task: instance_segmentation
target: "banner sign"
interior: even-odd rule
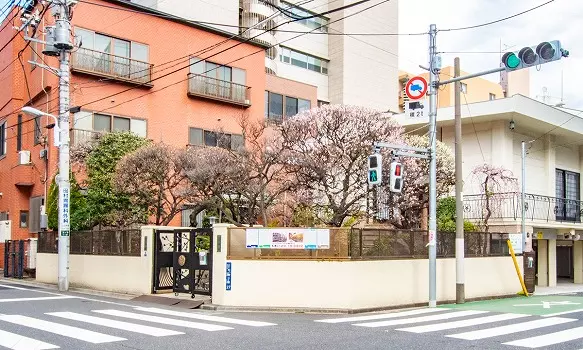
[[[248,228],[246,231],[246,248],[274,249],[305,249],[309,250],[320,249],[330,249],[330,229],[300,228]]]

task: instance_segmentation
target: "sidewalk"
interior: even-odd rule
[[[583,284],[561,283],[554,287],[541,287],[537,286],[533,295],[538,296],[564,294],[583,293]]]

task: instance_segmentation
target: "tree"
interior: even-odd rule
[[[147,212],[141,207],[133,207],[128,196],[115,191],[112,180],[114,176],[117,163],[123,156],[134,151],[147,144],[149,141],[130,132],[107,133],[76,148],[73,152],[72,162],[83,167],[86,172],[87,178],[86,182],[87,188],[87,211],[91,221],[91,226],[99,225],[110,226],[123,226],[147,222]]]
[[[456,232],[456,197],[445,197],[439,199],[436,210],[437,214],[437,227],[438,231],[445,232]],[[476,226],[471,222],[467,220],[464,220],[464,232],[473,232],[477,231]]]
[[[402,129],[394,119],[383,113],[361,107],[337,105],[329,105],[303,112],[284,122],[281,128],[284,149],[287,154],[286,166],[295,176],[300,189],[310,192],[314,201],[313,206],[320,219],[329,225],[341,227],[345,218],[362,214],[368,189],[366,181],[367,157],[371,152],[374,141],[398,143],[401,139]]]
[[[508,193],[514,193],[518,191],[518,180],[511,171],[502,167],[496,167],[489,164],[484,164],[475,167],[471,174],[479,181],[481,193],[484,197],[484,206],[482,207],[483,223],[486,233],[489,229],[489,219],[501,208],[502,204],[507,198]]]
[[[90,228],[90,219],[88,216],[86,199],[80,191],[80,187],[77,182],[75,176],[71,172],[70,177],[70,229],[73,231],[84,230]],[[58,230],[58,222],[59,188],[55,181],[56,175],[51,183],[47,197],[47,206],[46,210],[48,222],[48,228],[52,230]]]
[[[179,150],[163,143],[151,143],[136,150],[122,157],[115,168],[115,175],[113,179],[114,189],[117,193],[127,196],[132,206],[148,213],[153,219],[154,225],[167,225],[180,212],[182,205],[193,195],[184,170],[185,159],[185,150]]]
[[[395,210],[388,220],[395,226],[399,228],[418,228],[422,225],[420,219],[423,215],[423,209],[428,208],[429,198],[429,160],[410,157],[400,157],[400,161],[403,165],[403,186],[401,194],[395,194],[389,191],[387,186],[390,174],[390,155],[386,152],[383,163],[383,182],[379,190],[379,205]],[[455,183],[455,171],[453,154],[450,148],[444,143],[436,141],[437,170],[436,177],[437,186],[436,191],[438,198],[450,193]],[[429,145],[428,136],[408,135],[403,139],[408,146],[427,149]]]

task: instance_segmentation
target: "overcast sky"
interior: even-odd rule
[[[454,57],[459,56],[462,70],[473,73],[498,67],[500,60],[500,46],[512,46],[509,50],[518,50],[522,47],[535,45],[542,41],[560,40],[563,47],[570,51],[570,57],[540,66],[540,72],[535,68],[530,68],[530,97],[541,99],[544,86],[551,97],[547,102],[558,103],[561,97],[561,72],[563,71],[563,91],[566,107],[583,109],[583,95],[577,89],[583,76],[583,41],[580,36],[583,31],[583,0],[556,0],[540,8],[509,20],[480,28],[453,32],[439,32],[437,38],[437,51],[492,52],[497,53],[474,54],[470,53],[442,54],[443,66],[453,65]],[[427,32],[431,23],[437,24],[437,30],[468,26],[496,20],[528,9],[544,3],[549,0],[400,0],[399,5],[399,33]],[[399,68],[414,74],[422,72],[418,64],[428,65],[428,36],[401,36],[399,42]],[[499,82],[499,73],[483,77],[495,82]]]

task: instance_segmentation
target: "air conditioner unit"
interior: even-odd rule
[[[27,257],[27,267],[30,269],[36,269],[36,261],[37,255],[38,239],[36,238],[32,238],[30,239],[29,240],[29,244],[27,252],[26,251]]]
[[[7,240],[11,240],[11,220],[2,220],[4,221],[0,221],[0,242],[3,242]]]
[[[26,150],[22,150],[24,151],[19,151],[19,165],[27,165],[31,163],[31,156],[30,151]]]

